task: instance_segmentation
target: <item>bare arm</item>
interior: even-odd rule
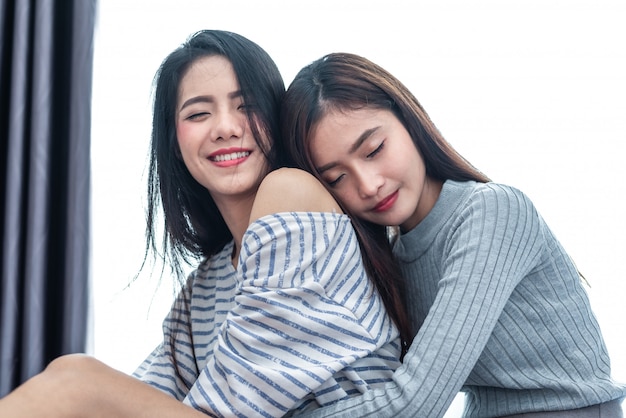
[[[54,360],[43,372],[29,380],[5,397],[0,400],[0,416],[9,416],[15,418],[42,416],[51,417],[139,417],[152,417],[207,418],[203,414],[160,391],[134,378],[116,370],[90,357],[82,355],[67,355]]]

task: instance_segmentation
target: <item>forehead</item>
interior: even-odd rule
[[[312,128],[309,136],[311,146],[315,146],[314,142],[319,142],[331,140],[342,140],[355,141],[363,131],[388,123],[390,119],[395,117],[391,112],[385,109],[380,109],[367,107],[358,109],[343,109],[339,110],[335,109],[328,111]]]
[[[362,143],[373,133],[388,126],[395,116],[388,110],[369,107],[365,108],[344,110],[332,110],[322,117],[310,132],[308,145],[311,156],[316,164],[324,164],[329,160],[337,158],[341,155],[349,155],[353,153],[354,149]]]
[[[341,109],[332,109],[325,112],[323,115],[311,128],[309,136],[312,139],[317,139],[334,130],[338,126],[358,123],[364,118],[360,115],[362,109],[357,110]]]
[[[238,82],[231,63],[228,59],[223,56],[217,55],[212,55],[199,58],[193,62],[185,72],[180,82],[179,89],[179,99],[191,94],[210,94],[212,90],[238,90]]]

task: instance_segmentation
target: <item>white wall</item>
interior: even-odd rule
[[[101,0],[96,34],[92,143],[94,352],[97,357],[125,372],[131,372],[160,340],[160,323],[174,295],[167,273],[161,286],[145,273],[130,287],[125,288],[139,268],[143,257],[145,172],[150,131],[150,99],[152,78],[161,60],[191,33],[204,28],[224,29],[241,33],[263,46],[276,61],[288,85],[300,67],[330,51],[348,51],[366,56],[394,73],[415,93],[445,137],[471,161],[494,180],[517,186],[529,195],[590,282],[591,302],[603,329],[617,380],[626,381],[626,338],[623,331],[626,313],[626,222],[624,144],[626,140],[626,1],[598,0],[386,1],[381,9],[380,2],[319,0],[311,2],[236,0],[223,7],[203,0],[153,1]],[[447,416],[459,416],[457,401]]]

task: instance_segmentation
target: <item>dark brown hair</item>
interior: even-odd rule
[[[397,79],[383,68],[361,56],[345,53],[333,53],[319,59],[300,70],[289,87],[282,104],[281,119],[282,131],[287,153],[292,163],[313,172],[315,168],[311,160],[309,149],[310,134],[320,120],[331,111],[343,111],[369,108],[390,110],[406,128],[423,159],[426,169],[426,175],[434,179],[444,181],[449,179],[460,181],[473,180],[481,182],[490,181],[487,177],[468,162],[444,139],[414,95]]]
[[[460,181],[471,180],[486,182],[490,180],[466,160],[445,140],[415,97],[401,82],[383,68],[361,56],[347,53],[333,53],[320,58],[300,70],[287,90],[281,109],[281,120],[283,144],[290,165],[307,170],[322,180],[312,160],[309,145],[312,132],[324,116],[333,111],[347,111],[365,108],[384,109],[391,111],[408,131],[424,161],[427,176],[442,181],[449,179]],[[365,256],[365,263],[382,296],[387,309],[400,331],[405,351],[412,338],[412,329],[402,299],[402,284],[401,275],[392,253],[385,226],[376,224],[351,216]]]

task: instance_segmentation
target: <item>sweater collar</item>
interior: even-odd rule
[[[450,218],[467,193],[472,189],[476,182],[472,181],[461,182],[450,180],[446,180],[443,185],[440,195],[432,209],[424,219],[411,230],[400,235],[394,247],[394,252],[398,259],[405,262],[414,260],[422,255],[430,246],[439,232],[443,229],[444,224],[449,221]]]

